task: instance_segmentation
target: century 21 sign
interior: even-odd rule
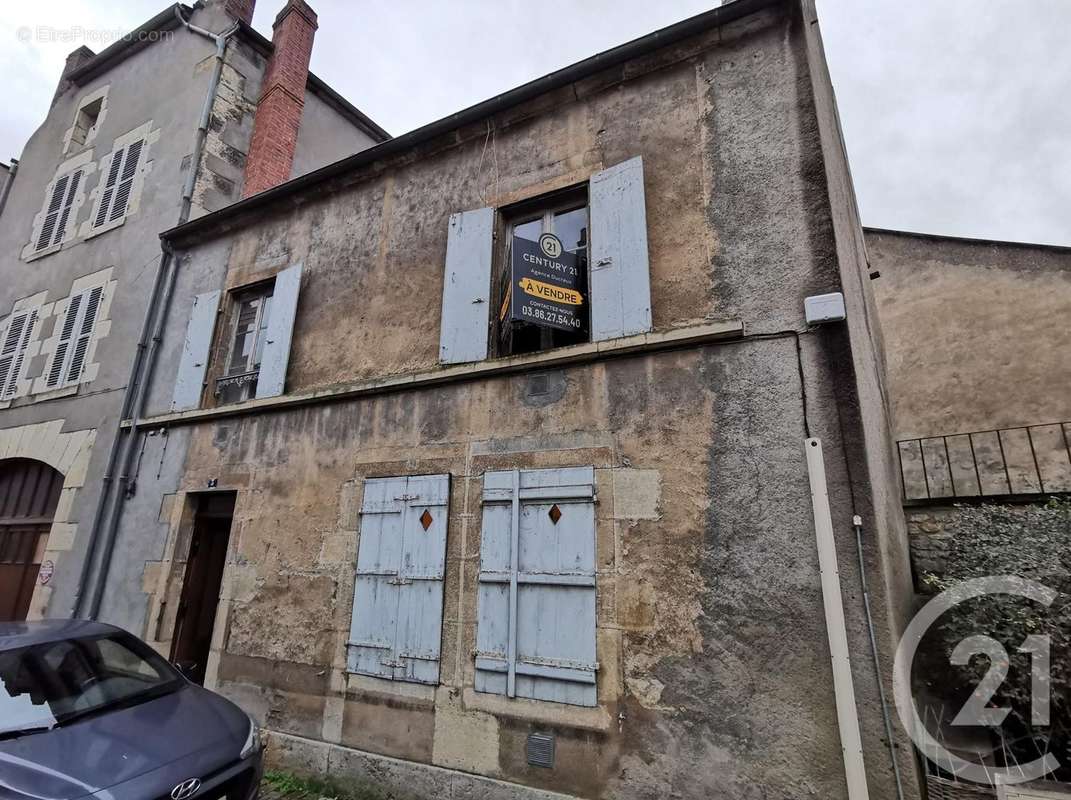
[[[583,324],[580,256],[565,250],[560,239],[552,233],[543,233],[538,242],[516,237],[512,240],[512,285],[510,295],[510,319],[568,331],[580,331]]]

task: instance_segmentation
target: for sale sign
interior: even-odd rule
[[[580,258],[577,254],[566,251],[558,237],[550,233],[544,233],[537,242],[515,237],[512,243],[512,276],[510,298],[510,319],[568,331],[578,331],[582,329],[584,300],[581,290]]]

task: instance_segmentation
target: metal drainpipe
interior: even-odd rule
[[[870,602],[862,538],[862,517],[856,513],[853,517],[853,526],[855,530],[859,571],[873,661],[883,719],[895,780],[898,800],[904,800],[903,784],[898,762],[889,709],[883,685],[881,666]]]
[[[100,562],[100,570],[92,592],[87,617],[94,620],[98,617],[114,549],[120,516],[131,482],[130,467],[146,396],[145,388],[152,374],[177,275],[177,265],[170,248],[162,244],[163,257],[157,270],[134,361],[124,396],[120,421],[132,417],[131,427],[124,433],[121,427],[115,432],[100,496],[96,507],[85,558],[76,592],[72,617],[81,611],[81,597],[91,571],[109,493],[114,494]],[[222,74],[226,46],[229,39],[239,28],[238,21],[220,35],[188,23],[177,6],[174,12],[181,23],[192,32],[213,40],[216,46],[215,64],[200,116],[188,173],[182,191],[179,224],[188,221],[192,206],[192,195],[208,129],[211,112]],[[113,489],[114,472],[119,459],[121,440],[123,449],[120,479]],[[162,304],[159,299],[165,273],[167,277]],[[144,362],[145,374],[139,376]]]
[[[7,182],[5,183],[3,191],[0,195],[0,215],[2,215],[5,206],[17,173],[19,161],[13,158],[11,160]]]

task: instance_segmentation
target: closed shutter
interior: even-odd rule
[[[106,178],[99,201],[96,215],[93,222],[94,227],[99,227],[105,223],[115,192],[115,188],[126,148],[121,148],[113,153]]]
[[[298,263],[282,271],[276,276],[265,333],[265,339],[257,381],[256,398],[262,398],[277,396],[283,394],[299,295],[302,271],[302,264]]]
[[[188,324],[179,365],[171,406],[171,411],[178,411],[199,408],[221,292],[216,290],[195,296]]]
[[[69,355],[73,336],[80,319],[84,295],[80,292],[70,298],[60,329],[60,334],[46,378],[46,387],[53,388],[59,386],[63,375],[69,361]]]
[[[368,479],[365,484],[348,656],[348,671],[388,679],[433,684],[438,684],[449,489],[449,475]]]
[[[126,147],[121,171],[119,175],[119,180],[108,218],[109,222],[122,218],[127,210],[132,189],[144,143],[143,140],[137,140]]]
[[[75,336],[65,382],[70,383],[78,380],[81,376],[87,352],[99,310],[103,292],[103,285],[87,290],[84,294],[85,298],[81,318],[75,332]]]
[[[126,214],[144,145],[144,140],[137,140],[115,151],[111,160],[94,221],[94,228],[122,218]]]
[[[38,317],[38,309],[33,309],[28,315],[24,312],[13,319],[12,324],[4,338],[2,348],[0,348],[0,399],[6,400],[14,396],[20,378],[26,350],[31,340]]]
[[[487,359],[490,317],[489,310],[494,220],[494,210],[490,207],[454,214],[450,217],[442,300],[440,347],[440,363],[464,363]]]
[[[649,265],[642,158],[636,157],[591,176],[590,187],[591,252],[589,276],[591,303],[591,339],[598,341],[647,332],[652,329]]]
[[[35,244],[35,250],[39,251],[58,244],[62,243],[66,229],[71,209],[83,174],[81,170],[76,170],[70,174],[60,177],[54,182],[42,226]]]
[[[479,576],[475,687],[477,691],[586,706],[596,705],[595,590],[595,554],[594,473],[591,467],[540,470],[489,472],[484,475],[481,569]]]

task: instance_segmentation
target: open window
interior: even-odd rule
[[[496,255],[494,297],[497,314],[493,322],[493,355],[504,356],[534,352],[589,341],[590,307],[587,264],[589,217],[587,189],[585,185],[501,210],[499,216],[504,235],[500,237]]]
[[[275,282],[273,280],[235,294],[232,306],[232,320],[227,339],[227,359],[223,374],[216,382],[215,394],[221,404],[243,401],[255,396],[267,333]]]
[[[91,139],[91,135],[96,129],[104,104],[104,97],[97,97],[83,105],[77,110],[70,138],[70,148],[79,148],[83,146]]]
[[[298,263],[281,271],[269,280],[235,290],[227,295],[218,342],[213,392],[219,405],[283,395],[303,265]],[[217,290],[194,296],[171,404],[172,412],[200,407],[211,355],[222,293]]]
[[[443,289],[439,362],[446,364],[474,362],[493,356],[510,356],[590,341],[595,342],[649,332],[652,326],[643,168],[640,156],[593,174],[586,184],[502,209],[484,208],[457,213],[450,216]]]

